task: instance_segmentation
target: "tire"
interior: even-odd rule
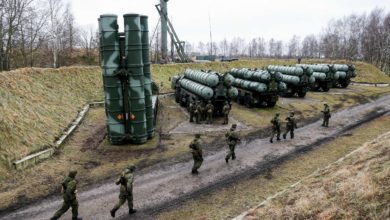
[[[247,96],[246,98],[245,96],[245,106],[248,108],[252,108],[253,106],[252,99],[251,98]]]
[[[270,107],[271,108],[275,106],[277,102],[275,101],[268,101],[267,103],[267,107]]]
[[[331,89],[327,86],[322,86],[322,91],[327,92]]]
[[[341,87],[343,88],[347,88],[349,84],[349,83],[350,82],[344,81],[340,83]]]
[[[306,92],[300,91],[299,93],[298,91],[298,95],[300,98],[304,98],[306,96]]]

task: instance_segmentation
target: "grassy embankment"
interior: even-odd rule
[[[273,203],[254,211],[249,219],[355,219],[361,216],[366,216],[362,219],[385,219],[380,217],[390,201],[389,180],[390,162],[390,134],[386,134],[386,141],[381,138],[368,145],[357,155],[330,169],[324,170],[314,177],[279,197]],[[390,130],[390,116],[386,116],[367,123],[328,143],[323,144],[311,151],[301,155],[276,167],[268,175],[261,175],[221,189],[187,202],[181,206],[161,214],[156,219],[228,219],[236,216],[252,207],[256,206],[265,199],[284,189],[351,152],[361,147],[362,143],[370,141]],[[327,218],[326,214],[328,214],[332,218]],[[379,214],[376,218],[373,214]]]
[[[377,139],[365,144],[357,151],[327,168],[320,170],[296,186],[289,189],[262,206],[251,210],[245,218],[249,220],[260,219],[282,219],[286,218],[297,219],[388,219],[390,215],[390,133],[388,132]]]

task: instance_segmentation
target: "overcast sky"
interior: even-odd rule
[[[200,41],[209,42],[209,14],[210,16],[213,38],[214,41],[219,41],[225,38],[230,39],[234,37],[241,37],[248,40],[252,38],[261,36],[267,39],[274,38],[280,40],[287,41],[295,34],[301,37],[311,34],[319,34],[331,18],[339,18],[355,13],[359,14],[364,13],[368,13],[376,7],[383,8],[386,12],[390,12],[390,0],[241,0],[237,1],[229,0],[170,0],[168,3],[168,14],[181,40],[188,41],[194,43]],[[149,28],[153,30],[158,21],[158,14],[154,6],[160,1],[158,0],[68,0],[71,4],[77,23],[83,27],[90,26],[97,27],[97,19],[100,14],[109,13],[117,14],[121,18],[123,14],[130,13],[135,13],[144,14],[149,16]],[[122,29],[124,21],[120,20],[120,25]]]

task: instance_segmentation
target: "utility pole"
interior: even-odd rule
[[[167,42],[168,34],[168,27],[167,20],[168,16],[167,5],[168,0],[160,0],[161,14],[162,12],[163,16],[161,16],[161,49],[162,61],[165,63],[167,63],[168,59],[168,40]]]
[[[209,14],[209,23],[210,37],[210,59],[212,59],[213,53],[213,47],[212,34],[211,23],[210,12]]]

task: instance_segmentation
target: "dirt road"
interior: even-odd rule
[[[219,187],[238,180],[246,175],[254,175],[267,168],[267,164],[279,162],[287,156],[315,146],[324,141],[342,134],[355,126],[386,113],[390,110],[390,95],[369,103],[341,111],[333,114],[331,120],[329,128],[322,128],[319,121],[296,130],[296,138],[270,144],[267,139],[256,139],[249,142],[243,140],[236,150],[237,159],[226,164],[224,160],[226,152],[224,151],[214,153],[206,157],[203,165],[199,171],[200,176],[194,176],[190,174],[192,162],[178,163],[173,165],[168,162],[159,164],[137,171],[135,175],[134,192],[135,207],[140,211],[130,219],[147,219],[153,213],[169,207],[200,193],[206,193],[214,187]],[[111,219],[108,212],[117,201],[118,187],[111,181],[86,190],[80,190],[79,197],[80,208],[78,213],[85,219]],[[40,201],[11,213],[2,214],[1,219],[48,219],[61,205],[61,198],[53,198]],[[118,219],[129,219],[124,206],[118,213]],[[71,219],[70,211],[62,219]]]

